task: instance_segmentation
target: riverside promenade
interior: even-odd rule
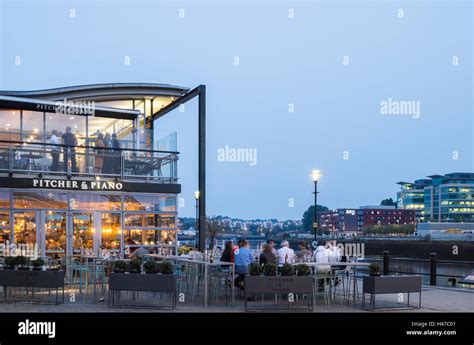
[[[66,290],[66,300],[64,304],[58,305],[47,305],[28,302],[0,303],[0,312],[29,312],[33,313],[40,312],[70,312],[74,313],[89,312],[169,312],[173,313],[214,312],[226,312],[245,313],[243,297],[237,297],[235,307],[226,306],[224,301],[217,301],[207,308],[203,307],[199,299],[189,303],[178,303],[176,310],[147,309],[130,307],[124,308],[109,308],[105,299],[92,301],[92,296],[78,296],[75,302],[70,302],[69,298],[70,294]],[[474,289],[469,289],[423,286],[422,295],[422,309],[404,308],[397,301],[398,295],[377,295],[377,312],[470,312],[474,312]],[[354,303],[347,304],[337,300],[333,300],[327,306],[322,298],[317,298],[315,313],[338,312],[354,312],[371,313],[371,311],[365,311],[361,309],[361,301]],[[279,309],[271,312],[302,312],[300,311]],[[417,294],[412,294],[412,305],[417,303]],[[146,296],[140,296],[140,303],[146,301]]]

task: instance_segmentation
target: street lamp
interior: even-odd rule
[[[200,193],[199,191],[195,191],[194,194],[195,201],[196,213],[196,226],[197,234],[199,234],[201,230],[199,226],[199,201]]]
[[[315,231],[314,234],[314,240],[317,246],[317,234],[319,222],[318,221],[317,199],[317,193],[318,195],[317,188],[317,184],[321,176],[321,172],[318,170],[313,170],[311,174],[311,176],[314,182],[314,221],[313,226]]]

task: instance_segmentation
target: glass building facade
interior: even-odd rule
[[[406,188],[411,185],[408,183],[401,183],[402,189],[398,194],[398,198],[399,206],[406,208],[422,207],[423,211],[420,221],[429,222],[474,222],[474,173],[452,173],[444,175],[437,175],[429,176],[431,180],[422,180],[424,185],[417,184],[418,180],[410,186],[416,186],[416,189]],[[415,193],[416,199],[410,197],[410,193]],[[423,186],[423,189],[419,188]]]
[[[35,246],[37,255],[58,258],[87,254],[95,254],[103,250],[125,257],[134,247],[143,246],[152,252],[164,249],[171,252],[176,252],[177,234],[177,196],[181,190],[177,176],[176,134],[168,132],[164,136],[153,120],[153,114],[172,102],[188,89],[158,84],[98,84],[86,86],[26,92],[0,92],[0,217],[0,243],[7,245],[27,244]],[[81,105],[90,105],[94,113],[82,112]]]

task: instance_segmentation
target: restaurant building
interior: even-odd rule
[[[37,255],[59,258],[104,250],[123,256],[132,248],[142,245],[155,252],[164,248],[172,252],[176,250],[177,197],[181,190],[177,173],[178,158],[176,133],[162,131],[157,124],[163,110],[176,108],[175,102],[183,103],[190,90],[183,87],[159,84],[120,83],[78,86],[36,91],[0,91],[0,241],[5,245],[31,244],[36,246]]]

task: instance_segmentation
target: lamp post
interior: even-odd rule
[[[196,215],[196,226],[197,234],[199,235],[201,230],[199,222],[199,201],[200,193],[199,191],[195,191],[194,194],[195,199]],[[198,236],[198,240],[200,237],[201,236]]]
[[[314,182],[314,221],[313,225],[314,231],[314,241],[317,242],[317,233],[319,226],[318,216],[317,203],[317,196],[318,192],[317,191],[317,186],[319,179],[321,176],[321,172],[318,170],[313,170],[311,174],[311,176]]]

